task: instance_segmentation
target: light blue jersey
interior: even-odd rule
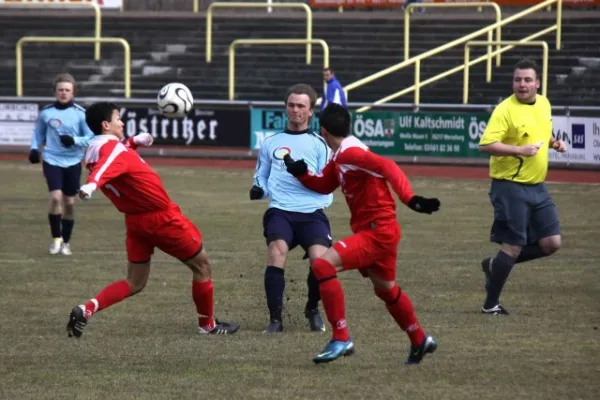
[[[261,146],[254,177],[254,184],[262,188],[265,193],[264,197],[270,197],[269,207],[293,212],[310,213],[327,207],[331,205],[333,198],[333,194],[325,195],[319,194],[306,188],[295,178],[287,172],[283,159],[284,155],[289,153],[292,158],[296,160],[304,159],[310,171],[319,174],[329,160],[330,150],[322,137],[311,131],[296,132],[292,133],[285,131],[273,135],[265,139]]]
[[[84,155],[86,148],[95,135],[88,127],[85,120],[85,109],[74,103],[63,105],[59,103],[54,103],[43,108],[36,122],[31,142],[31,149],[39,150],[40,145],[45,145],[43,152],[43,161],[55,166],[66,168],[80,163]],[[71,135],[74,139],[74,145],[68,148],[62,144],[59,137],[61,135]]]

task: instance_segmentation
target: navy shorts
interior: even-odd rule
[[[312,245],[322,245],[328,247],[332,246],[332,239],[330,225],[325,213],[321,210],[310,213],[305,213],[285,211],[277,208],[269,208],[265,213],[263,217],[263,227],[267,245],[276,240],[284,240],[287,244],[290,250],[300,245],[306,252]]]
[[[61,190],[65,196],[73,197],[78,193],[80,186],[80,181],[82,168],[80,163],[65,168],[52,165],[44,161],[43,164],[43,172],[46,179],[49,191]]]
[[[560,234],[559,222],[556,208],[544,183],[530,185],[504,180],[493,179],[489,196],[494,209],[494,221],[492,226],[490,239],[492,242],[523,246],[536,243],[543,238]]]

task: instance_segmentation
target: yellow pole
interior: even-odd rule
[[[559,50],[561,49],[562,35],[562,0],[558,0],[557,7],[557,20],[556,41],[556,49]]]
[[[463,77],[463,104],[468,104],[468,93],[469,81],[469,77],[470,47],[468,43],[465,45],[464,54],[464,61],[465,63]]]
[[[193,11],[194,13],[198,13],[199,11],[199,0],[194,0],[193,3]],[[123,1],[125,0],[121,0]]]
[[[415,90],[414,103],[418,105],[419,103],[420,105],[420,60],[415,61]]]
[[[410,13],[408,8],[407,6],[404,10],[404,59],[405,61],[409,59],[410,35]]]
[[[209,64],[212,60],[212,14],[213,10],[210,5],[207,10],[206,23],[205,45],[206,61]]]
[[[235,51],[236,41],[234,41],[230,44],[229,49],[229,100],[234,100],[235,86]]]
[[[542,43],[543,53],[543,69],[542,73],[543,75],[542,79],[543,81],[543,85],[542,94],[547,97],[547,92],[548,86],[547,81],[548,83],[548,69],[549,49],[547,43],[543,42],[545,43]]]
[[[488,42],[491,44],[487,46],[488,56],[488,58],[486,62],[486,80],[488,83],[492,81],[492,45],[491,45],[493,38],[493,31],[491,30],[489,31],[488,32]]]
[[[19,98],[23,96],[23,88],[22,65],[22,47],[23,37],[17,41],[16,48],[16,94]]]

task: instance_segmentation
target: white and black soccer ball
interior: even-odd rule
[[[157,106],[162,115],[169,118],[183,118],[191,111],[194,103],[193,97],[188,87],[180,83],[169,83],[161,88],[157,97]]]

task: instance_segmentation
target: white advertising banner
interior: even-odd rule
[[[568,151],[564,153],[559,153],[553,150],[550,150],[549,162],[571,163],[584,164],[598,164],[600,167],[600,118],[553,116],[553,137],[558,140],[563,140],[568,145]]]
[[[0,0],[0,6],[3,4],[32,4],[30,5],[39,4],[55,4],[59,6],[66,3],[74,4],[89,3],[94,3],[98,4],[101,8],[114,9],[120,9],[122,4],[122,0]]]
[[[38,104],[24,103],[0,103],[0,146],[30,146],[31,138],[39,112]]]

